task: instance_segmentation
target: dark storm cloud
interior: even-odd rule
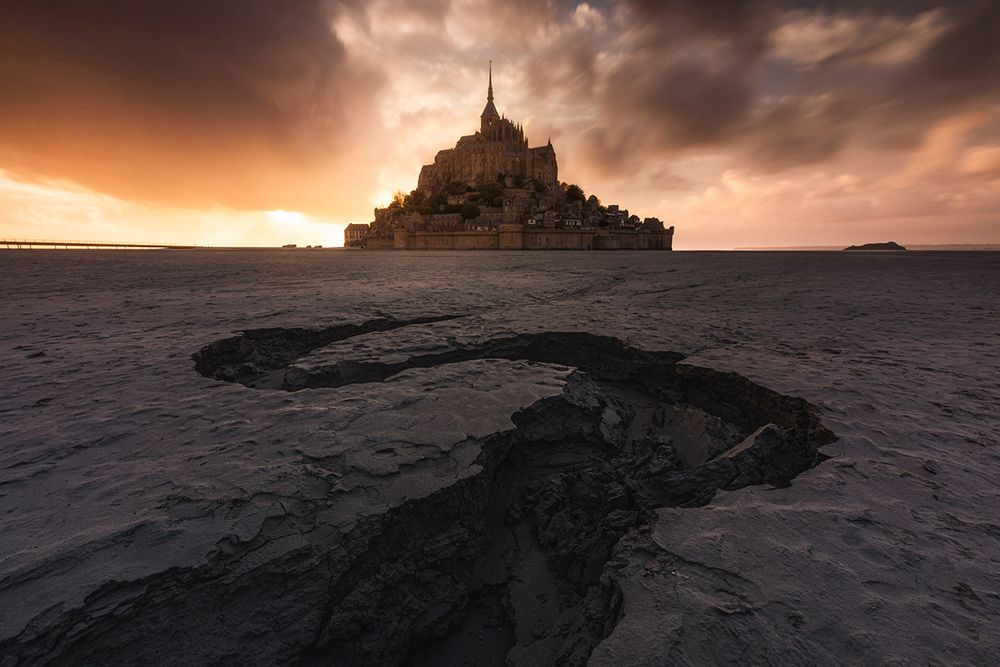
[[[100,2],[38,0],[7,4],[0,15],[0,148],[6,163],[54,176],[68,177],[112,194],[185,203],[203,203],[218,197],[235,206],[268,198],[261,188],[271,172],[282,182],[287,171],[325,161],[350,133],[355,107],[366,102],[378,88],[379,78],[350,64],[343,46],[331,29],[331,18],[342,3],[269,0],[104,0]],[[225,183],[248,178],[254,186],[241,189]]]
[[[603,80],[590,83],[590,89],[597,91],[600,119],[586,134],[585,155],[601,172],[614,173],[626,163],[690,148],[728,141],[746,124],[754,107],[755,95],[753,78],[757,64],[766,52],[774,15],[773,8],[748,0],[698,2],[694,0],[629,0],[620,6],[623,24],[617,27],[627,39],[620,41],[621,52]]]
[[[746,39],[752,42],[760,40],[772,8],[754,0],[626,0],[623,5],[634,13],[637,24],[650,26],[659,36],[669,31],[679,35],[682,31],[691,31],[739,41]]]
[[[479,0],[301,0],[108,0],[104,2],[38,0],[9,4],[0,15],[0,167],[72,179],[117,196],[196,204],[218,201],[244,208],[310,207],[367,177],[365,193],[387,161],[417,158],[392,154],[393,128],[381,127],[380,104],[414,113],[435,106],[434,95],[456,97],[488,57],[517,66],[525,82],[522,104],[538,116],[532,121],[570,149],[565,153],[610,177],[649,167],[698,150],[726,156],[739,165],[771,172],[833,160],[856,144],[902,151],[916,146],[935,122],[965,106],[998,100],[1000,2],[910,0],[815,2],[744,0],[518,0],[510,2]],[[416,102],[386,97],[401,90],[423,96]],[[815,30],[827,30],[824,44],[813,43]],[[401,86],[383,87],[385,76]]]
[[[956,108],[979,99],[996,99],[1000,90],[1000,2],[842,2],[838,3],[666,0],[628,0],[622,4],[624,23],[619,29],[630,39],[620,43],[617,64],[605,74],[606,78],[588,82],[588,89],[596,92],[601,111],[593,127],[585,134],[587,158],[605,173],[613,173],[625,163],[674,156],[692,148],[714,147],[743,154],[744,164],[772,171],[831,160],[854,141],[883,146],[913,146],[935,121]],[[780,29],[792,21],[827,20],[841,30],[857,29],[859,35],[837,34],[842,47],[808,65],[782,66],[774,52]],[[901,53],[916,39],[922,11],[935,11],[925,17],[945,24],[940,33],[908,58],[884,55],[890,47]],[[586,61],[582,54],[570,51],[574,65]],[[810,45],[805,40],[801,57],[808,62]]]
[[[819,162],[835,156],[852,142],[885,149],[910,149],[919,143],[932,125],[948,115],[977,104],[1000,101],[1000,5],[991,2],[951,4],[944,13],[944,28],[907,61],[879,63],[875,52],[887,44],[877,42],[860,53],[850,44],[814,65],[789,86],[782,102],[773,105],[761,104],[759,121],[746,128],[747,158],[751,163],[772,170]],[[889,16],[904,16],[913,8],[884,3]],[[862,20],[872,17],[870,7],[859,13],[841,13]],[[897,42],[907,39],[906,31],[891,37]]]
[[[631,96],[636,102],[639,109],[646,113],[656,130],[655,119],[660,116],[665,121],[660,131],[674,144],[697,144],[714,140],[724,136],[727,129],[739,123],[748,109],[751,93],[747,80],[738,69],[726,67],[716,70],[699,62],[681,62],[667,65],[658,70],[651,68],[651,82],[640,76],[631,81],[638,86]]]
[[[847,143],[847,125],[852,111],[834,102],[825,101],[810,110],[806,101],[801,98],[790,98],[763,112],[743,139],[749,148],[745,160],[766,171],[779,171],[790,166],[820,163],[836,155]]]
[[[964,101],[971,97],[996,97],[1000,92],[1000,2],[986,1],[970,7],[956,19],[952,27],[944,32],[901,72],[897,87],[893,91],[902,101],[933,106]]]
[[[744,121],[752,100],[752,93],[747,76],[741,69],[693,60],[659,63],[640,56],[635,56],[619,66],[612,77],[618,82],[607,104],[613,109],[617,104],[621,112],[618,116],[630,125],[643,128],[640,141],[678,148],[701,145],[723,140]]]

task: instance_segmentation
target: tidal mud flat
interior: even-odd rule
[[[871,257],[821,253],[528,254],[324,253],[320,254],[90,253],[4,253],[4,272],[14,285],[0,340],[11,367],[0,389],[0,519],[7,544],[0,553],[0,653],[9,664],[334,664],[371,663],[652,664],[719,661],[796,664],[997,661],[1000,530],[994,512],[1000,478],[996,312],[988,286],[1000,283],[1000,258],[992,254],[934,253]]]

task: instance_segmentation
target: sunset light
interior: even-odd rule
[[[1000,0],[9,0],[0,17],[0,667],[791,667],[1000,666]]]
[[[1000,174],[996,140],[1000,125],[996,86],[976,85],[996,72],[990,55],[961,64],[949,55],[965,47],[991,49],[986,12],[938,2],[864,11],[845,5],[792,6],[777,2],[766,9],[674,13],[643,2],[394,3],[387,0],[372,3],[310,2],[252,11],[205,11],[179,45],[166,27],[182,9],[158,8],[157,19],[138,29],[109,2],[94,8],[94,35],[73,29],[84,9],[26,2],[7,9],[0,40],[11,54],[0,77],[7,99],[0,109],[0,199],[5,235],[167,237],[188,243],[279,244],[281,229],[262,228],[254,211],[296,211],[331,233],[310,235],[330,241],[350,222],[371,223],[375,206],[386,206],[395,191],[413,191],[420,167],[433,161],[436,151],[476,125],[489,59],[493,59],[500,112],[523,123],[526,137],[539,144],[551,138],[561,158],[560,178],[606,200],[627,202],[638,214],[684,224],[676,248],[846,244],[864,233],[922,243],[999,243]],[[216,30],[226,30],[227,41],[212,38]],[[480,17],[490,6],[489,30]]]

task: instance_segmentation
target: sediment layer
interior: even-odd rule
[[[345,525],[325,525],[322,504],[311,498],[291,499],[282,514],[268,519],[253,539],[222,538],[210,558],[197,567],[168,569],[144,580],[109,583],[74,610],[52,609],[0,648],[18,664],[454,664],[582,664],[614,627],[621,612],[621,594],[613,574],[613,553],[624,537],[648,534],[657,509],[707,504],[717,492],[757,484],[785,485],[823,459],[818,447],[834,439],[805,400],[781,395],[738,375],[682,364],[680,353],[639,350],[613,338],[573,332],[545,332],[498,337],[396,361],[296,366],[296,359],[331,342],[436,320],[381,320],[321,329],[261,329],[213,343],[192,355],[199,374],[266,390],[296,391],[390,381],[408,371],[499,359],[573,367],[560,396],[547,397],[512,415],[513,427],[454,447],[476,453],[466,471],[430,494],[414,488],[410,499]],[[389,474],[370,483],[393,483]]]

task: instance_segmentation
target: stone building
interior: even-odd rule
[[[370,227],[368,224],[360,223],[349,223],[345,229],[344,247],[359,247],[363,245],[365,240],[369,233]]]
[[[418,189],[428,195],[438,192],[452,181],[474,185],[496,180],[498,176],[521,177],[527,181],[536,180],[547,186],[556,186],[558,182],[558,172],[555,152],[550,140],[545,146],[530,148],[521,126],[512,122],[499,114],[494,103],[491,66],[490,68],[487,101],[481,116],[481,126],[479,132],[461,137],[454,148],[438,151],[433,164],[423,166],[418,179]]]
[[[530,148],[522,127],[500,115],[494,102],[491,67],[486,104],[481,115],[479,132],[461,137],[454,148],[438,152],[433,164],[422,166],[416,190],[396,198],[388,207],[375,209],[375,219],[363,243],[369,250],[626,250],[671,250],[674,229],[653,218],[643,220],[617,205],[602,206],[598,197],[584,198],[581,187],[559,182],[556,156],[552,144]]]

